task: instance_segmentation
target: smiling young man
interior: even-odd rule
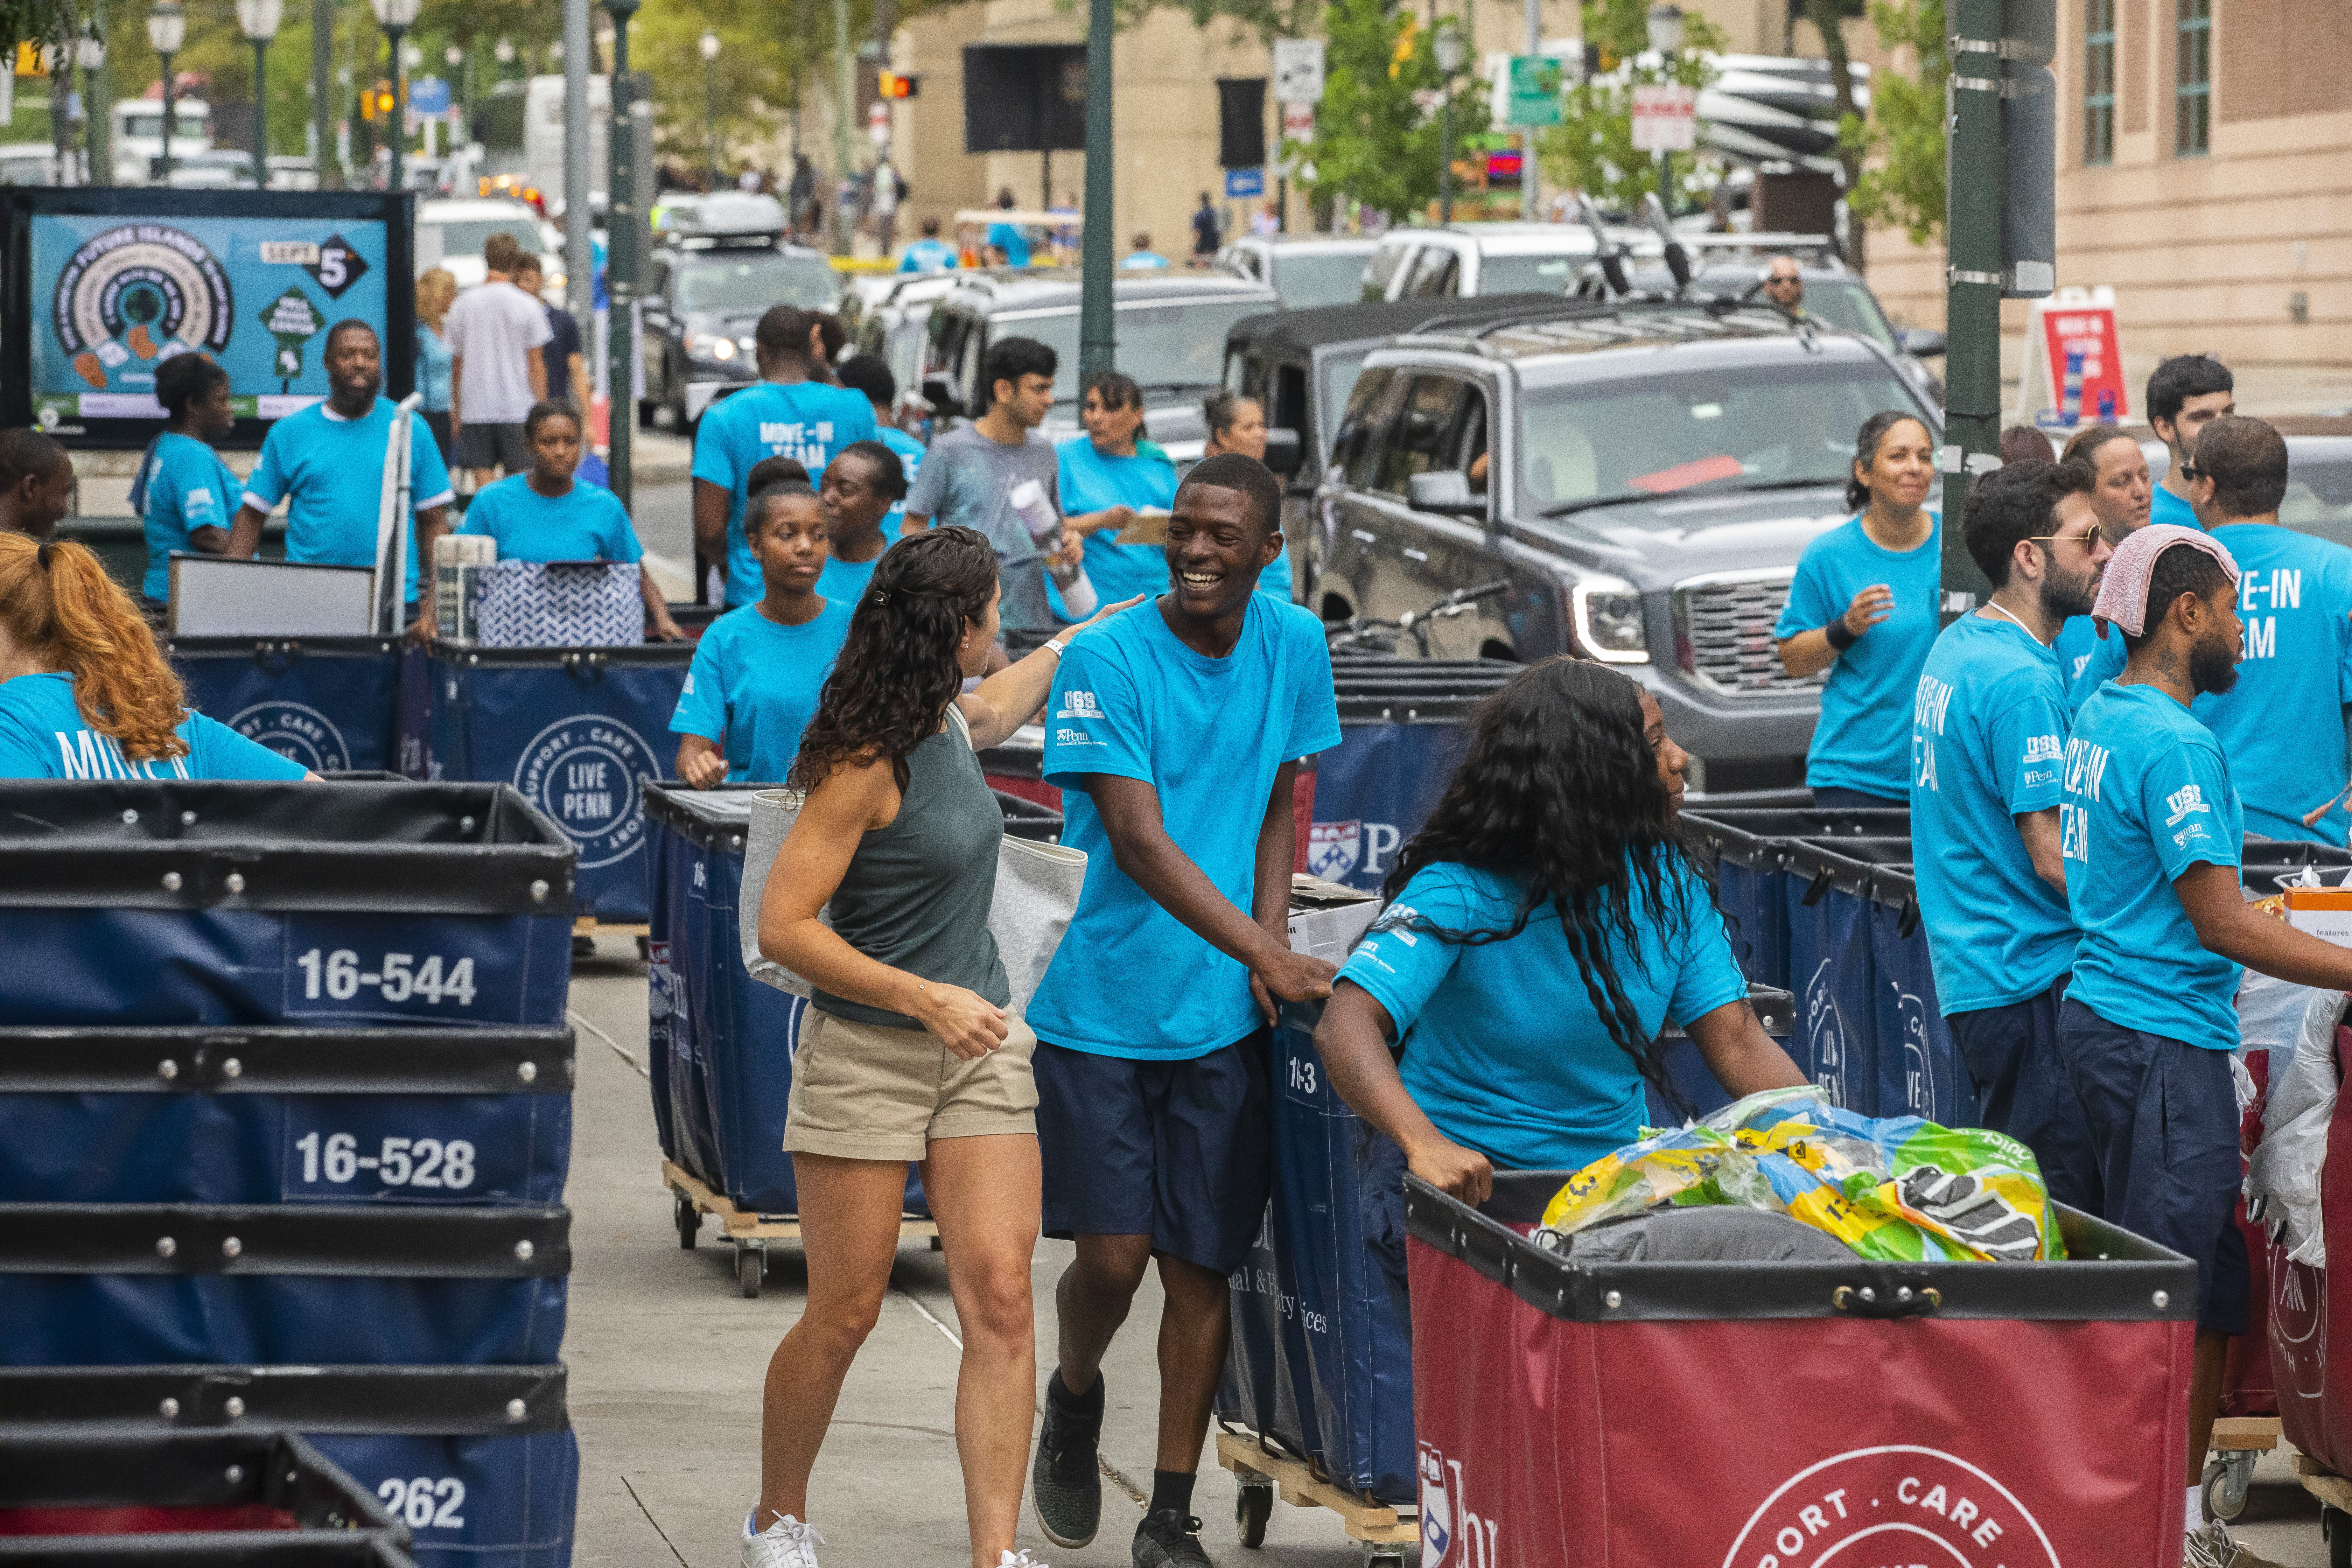
[[[2067,619],[2090,613],[2111,549],[2091,502],[2095,476],[2086,465],[2023,460],[1982,476],[1970,489],[1961,528],[1969,553],[1995,588],[1988,605],[1948,626],[1931,648],[1916,689],[1912,729],[1911,817],[1918,900],[1939,1002],[1979,1097],[1984,1125],[2015,1137],[2033,1151],[2054,1198],[2096,1212],[2099,1190],[2083,1114],[2058,1049],[2058,1014],[2077,942],[2060,850],[2061,762],[2069,717],[2053,639]]]
[[[1272,1173],[1268,1036],[1276,1001],[1328,997],[1334,966],[1289,949],[1286,910],[1296,834],[1290,795],[1297,759],[1339,743],[1339,732],[1325,636],[1313,612],[1255,593],[1259,574],[1280,550],[1281,482],[1259,461],[1223,454],[1197,465],[1175,496],[1166,547],[1171,592],[1108,620],[1068,648],[1048,700],[1045,778],[1066,790],[1066,843],[1090,857],[1077,910],[1032,1005],[1046,1235],[1075,1238],[1077,1255],[1056,1288],[1060,1350],[1033,1472],[1037,1516],[1049,1540],[1074,1548],[1092,1540],[1100,1520],[1101,1360],[1154,1259],[1166,1294],[1158,1345],[1161,1388],[1153,1493],[1131,1549],[1136,1568],[1206,1568],[1191,1496],[1228,1339],[1228,1274],[1243,1258],[1263,1217]]]
[[[2277,515],[2286,491],[2289,463],[2284,437],[2261,420],[2225,416],[2206,424],[2184,468],[2200,523],[2229,550],[2241,567],[2239,611],[2243,628],[2238,684],[2231,690],[2200,696],[2191,709],[2220,742],[2242,784],[2248,830],[2265,837],[2343,845],[2352,828],[2343,797],[2352,774],[2352,750],[2346,738],[2346,708],[2352,700],[2352,549],[2281,525]]]
[[[2147,417],[2152,430],[2167,447],[2170,458],[2166,472],[2154,489],[2148,521],[2192,528],[2200,526],[2190,498],[2190,481],[2185,471],[2204,426],[2214,419],[2235,414],[2233,374],[2220,361],[2203,353],[2174,356],[2162,361],[2147,384]]]
[[[2238,569],[2226,546],[2201,531],[2155,523],[2126,539],[2110,561],[2094,614],[2126,637],[2127,667],[2082,705],[2064,754],[2061,829],[2069,904],[2081,936],[2060,1020],[2061,1046],[2101,1170],[2104,1218],[2196,1260],[2199,1278],[2198,1329],[2190,1381],[2186,1482],[2192,1521],[2230,1337],[2247,1331],[2249,1265],[2232,1212],[2241,1180],[2238,1110],[2230,1057],[2241,1041],[2234,1003],[2244,966],[2294,984],[2340,991],[2352,987],[2352,953],[2263,914],[2242,895],[2242,808],[2221,746],[2189,710],[2195,698],[2233,686],[2242,647]],[[2191,1534],[2189,1563],[2249,1568],[2254,1562],[2217,1522]]]
[[[385,457],[398,405],[381,395],[381,348],[375,331],[366,321],[346,320],[330,327],[323,358],[331,389],[328,398],[272,424],[247,482],[226,551],[230,557],[251,558],[257,552],[266,517],[282,499],[288,503],[287,559],[294,563],[371,566],[376,563]],[[444,531],[453,490],[437,447],[421,412],[411,411],[410,446],[412,525],[404,597],[415,620],[419,559],[430,561],[433,542]]]

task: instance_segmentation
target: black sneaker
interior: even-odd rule
[[[1041,1531],[1055,1545],[1072,1550],[1088,1545],[1098,1531],[1101,1505],[1101,1477],[1097,1458],[1104,1386],[1099,1375],[1092,1396],[1077,1402],[1082,1411],[1072,1414],[1054,1391],[1059,1387],[1058,1372],[1052,1376],[1033,1468],[1032,1482],[1034,1512]]]
[[[1149,1513],[1139,1524],[1132,1545],[1133,1568],[1214,1568],[1214,1564],[1202,1547],[1197,1535],[1202,1521],[1171,1509]]]

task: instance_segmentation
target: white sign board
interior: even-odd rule
[[[374,572],[371,568],[257,561],[175,552],[169,559],[169,620],[171,635],[272,637],[362,636],[372,633]]]
[[[1285,103],[1282,107],[1282,138],[1286,141],[1306,142],[1314,141],[1316,126],[1316,110],[1314,105],[1307,103]]]
[[[1313,104],[1320,101],[1325,90],[1325,42],[1320,39],[1276,39],[1272,47],[1276,101],[1286,104]]]
[[[1688,152],[1696,147],[1696,109],[1697,89],[1678,83],[1633,86],[1632,121],[1633,145],[1635,151]]]

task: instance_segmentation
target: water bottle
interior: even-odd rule
[[[1010,493],[1009,501],[1032,538],[1033,543],[1041,552],[1055,548],[1063,531],[1062,520],[1042,485],[1033,479],[1018,483]],[[1083,620],[1093,615],[1099,602],[1081,563],[1065,565],[1055,561],[1047,567],[1073,619]]]

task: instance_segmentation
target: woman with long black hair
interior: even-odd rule
[[[1480,706],[1455,775],[1423,828],[1408,842],[1382,888],[1389,904],[1339,972],[1315,1039],[1336,1092],[1402,1150],[1412,1173],[1472,1204],[1489,1194],[1494,1169],[1575,1170],[1640,1136],[1647,1082],[1668,1094],[1656,1038],[1668,1017],[1681,1024],[1722,1086],[1737,1096],[1806,1081],[1754,1016],[1705,871],[1675,832],[1686,757],[1666,734],[1657,701],[1627,676],[1562,656],[1530,666]]]
[[[996,550],[974,529],[930,529],[885,552],[857,608],[787,778],[806,798],[768,878],[759,924],[761,951],[812,983],[789,1101],[784,1147],[793,1152],[810,1289],[804,1311],[771,1359],[762,1409],[761,1497],[740,1542],[745,1568],[814,1568],[816,1534],[808,1524],[807,1481],[850,1363],[877,1317],[897,1251],[907,1161],[919,1161],[965,1341],[954,1418],[976,1568],[1032,1568],[1013,1544],[1036,1395],[1031,1271],[1042,1197],[1030,1028],[1007,1007],[1011,989],[988,924],[1003,823],[974,751],[997,743],[1045,703],[1069,631],[959,697],[962,681],[983,672],[1000,628]],[[1139,601],[1105,608],[1088,626]]]

